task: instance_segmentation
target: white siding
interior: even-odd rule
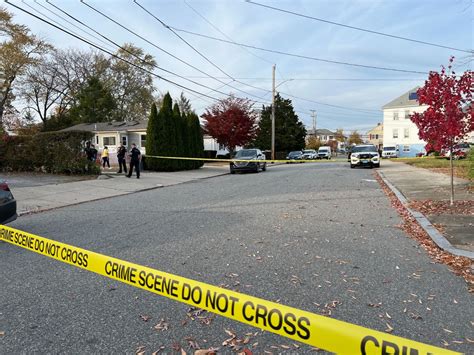
[[[383,145],[388,146],[420,144],[427,144],[418,138],[418,130],[415,124],[409,119],[405,119],[405,113],[408,109],[411,114],[415,112],[421,113],[426,110],[428,106],[420,106],[416,107],[394,108],[384,109],[384,116]],[[393,138],[393,134],[394,130],[398,130],[398,138]],[[398,114],[398,120],[394,120],[394,114]],[[408,129],[408,138],[405,138],[405,134]]]

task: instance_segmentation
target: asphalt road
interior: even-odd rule
[[[446,342],[450,348],[468,353],[473,350],[466,338],[474,340],[472,320],[473,300],[463,279],[453,274],[446,266],[433,263],[422,248],[397,227],[400,220],[369,169],[350,169],[347,163],[278,165],[262,173],[228,175],[79,205],[19,218],[12,226],[33,233],[126,260],[215,285],[226,286],[252,295],[321,314],[382,331],[392,327],[394,334],[439,346]],[[169,353],[181,346],[188,354],[196,344],[203,348],[216,347],[228,353],[221,343],[230,337],[224,330],[232,331],[240,339],[249,338],[246,346],[256,353],[309,352],[312,348],[234,321],[204,313],[191,318],[188,306],[58,262],[5,243],[0,243],[0,333],[0,353],[135,353],[138,349],[150,353],[160,349]]]

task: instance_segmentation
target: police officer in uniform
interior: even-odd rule
[[[126,164],[125,157],[127,150],[121,143],[117,151],[117,156],[119,165],[119,169],[118,173],[122,173],[122,166],[124,171],[126,173],[127,173],[127,169]]]
[[[137,148],[135,143],[133,143],[129,155],[131,159],[130,162],[130,166],[128,175],[125,175],[129,178],[130,178],[133,172],[133,168],[135,167],[137,178],[138,180],[140,177],[140,160],[141,154],[139,149]]]

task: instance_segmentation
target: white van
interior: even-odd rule
[[[332,156],[331,147],[327,146],[323,146],[318,149],[318,154],[317,159],[331,159]]]
[[[398,154],[397,155],[398,151],[396,147],[397,146],[385,146],[384,148],[383,146],[382,157],[383,158],[396,158]]]

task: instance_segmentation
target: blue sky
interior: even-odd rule
[[[234,41],[276,50],[337,61],[423,72],[438,70],[453,54],[457,59],[457,72],[472,69],[472,61],[468,63],[466,53],[389,38],[306,19],[260,7],[241,0],[154,0],[136,0],[170,26],[221,38],[225,37],[192,10],[187,3]],[[297,97],[349,108],[345,109],[327,106],[290,97],[300,118],[306,125],[311,126],[310,109],[317,110],[317,128],[335,129],[341,127],[348,131],[354,129],[364,132],[382,120],[381,106],[414,87],[423,83],[428,75],[359,68],[290,57],[240,47],[186,34],[179,34],[231,77],[264,90],[256,89],[233,81],[232,86],[256,96],[247,96],[253,100],[269,102],[271,86],[272,63],[277,64],[277,90]],[[367,29],[468,50],[473,48],[473,5],[470,0],[393,0],[287,0],[274,1],[254,0],[262,3],[300,13]],[[226,83],[231,80],[188,47],[167,29],[130,0],[84,0],[88,3],[145,37],[150,41]],[[207,77],[170,57],[92,11],[79,1],[50,0],[55,4],[118,43],[132,42],[154,56],[159,66],[214,88],[222,86],[221,82]],[[87,45],[35,19],[8,5],[4,4],[15,16],[15,21],[29,26],[32,32],[45,38],[59,48],[87,48]],[[202,93],[211,91],[156,69],[156,73]],[[163,93],[168,91],[176,98],[182,89],[158,79],[155,86]],[[186,93],[199,115],[212,102]],[[48,15],[74,31],[91,38],[50,13]],[[233,88],[223,87],[221,91],[246,96]],[[25,0],[27,4],[46,14],[36,2]],[[31,11],[22,1],[10,1]],[[36,1],[54,10],[43,0]],[[216,97],[223,97],[215,92],[209,95]]]

